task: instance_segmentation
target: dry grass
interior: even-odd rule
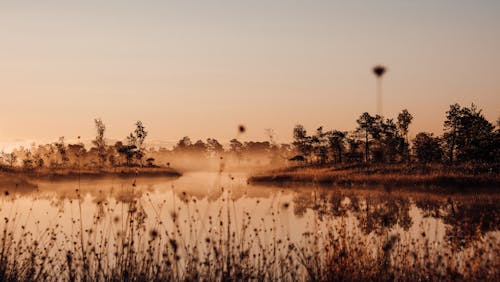
[[[56,179],[77,179],[78,177],[85,178],[102,178],[115,176],[118,177],[136,177],[140,176],[155,177],[178,177],[182,175],[182,173],[172,168],[166,167],[117,167],[113,168],[108,168],[89,170],[91,169],[50,169],[46,168],[29,171],[19,168],[13,168],[0,174],[0,178],[7,179],[19,179],[42,178],[53,180]]]
[[[492,187],[496,188],[500,187],[500,174],[497,172],[493,173],[482,171],[474,172],[459,168],[450,169],[442,167],[420,167],[398,166],[346,167],[322,167],[305,166],[301,167],[294,167],[259,173],[249,178],[249,182],[254,182],[284,183],[289,182],[312,183],[329,184],[345,186],[362,185],[381,185],[387,187],[397,186],[402,187],[449,187],[453,188],[476,187]]]
[[[56,222],[37,232],[28,230],[15,214],[0,223],[0,281],[244,281],[377,281],[386,280],[409,281],[421,280],[430,281],[498,281],[500,277],[500,247],[498,234],[487,233],[468,241],[468,246],[458,248],[450,243],[435,244],[424,233],[408,242],[405,223],[396,223],[404,227],[397,229],[391,227],[391,210],[397,215],[399,209],[408,209],[408,204],[397,197],[390,200],[378,202],[379,197],[370,199],[370,206],[353,195],[333,194],[331,198],[320,196],[310,204],[313,217],[300,241],[292,241],[289,236],[279,236],[280,214],[295,208],[293,203],[286,203],[273,209],[271,224],[265,224],[263,219],[254,217],[250,212],[236,213],[230,192],[221,188],[222,196],[216,200],[217,216],[209,216],[205,235],[200,237],[201,231],[197,226],[203,215],[195,198],[186,193],[181,193],[168,216],[164,204],[154,205],[153,214],[147,214],[144,205],[152,204],[147,197],[142,200],[127,198],[115,203],[105,200],[96,200],[97,210],[90,228],[81,227],[83,197],[77,189],[73,203],[79,212],[72,218],[73,226],[70,232]],[[376,232],[365,228],[353,228],[347,219],[350,214],[355,216],[355,226],[377,226]],[[153,229],[146,224],[147,219],[153,220]],[[5,194],[3,201],[9,201],[11,196]],[[399,207],[394,212],[393,204]],[[235,219],[240,218],[240,225]]]

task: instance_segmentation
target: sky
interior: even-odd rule
[[[141,120],[149,132],[148,140],[175,141],[186,135],[194,139],[216,138],[224,142],[236,137],[245,140],[265,140],[267,129],[272,129],[278,143],[291,141],[293,126],[303,124],[311,133],[319,126],[329,129],[350,130],[355,129],[357,117],[364,112],[376,113],[376,80],[371,70],[374,65],[383,64],[389,69],[383,78],[383,115],[394,118],[401,109],[407,108],[414,117],[410,135],[423,131],[441,133],[445,113],[451,103],[476,104],[490,121],[495,122],[500,114],[500,0],[345,1],[258,1],[117,1],[6,1],[0,0],[0,144],[23,141],[50,142],[64,135],[68,140],[91,139],[95,133],[93,118],[101,118],[107,126],[106,136],[111,139],[122,139],[132,131],[137,120]],[[244,135],[237,135],[238,124],[246,125],[247,131]]]

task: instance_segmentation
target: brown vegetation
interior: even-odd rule
[[[468,169],[464,166],[451,168],[439,165],[427,166],[383,165],[373,166],[302,166],[292,167],[266,172],[262,172],[249,178],[249,182],[276,182],[283,183],[290,182],[332,184],[344,186],[361,185],[381,185],[385,187],[399,187],[403,188],[428,187],[448,187],[452,188],[477,187],[491,187],[496,188],[500,187],[500,175],[497,171],[491,172],[487,169],[479,170],[476,166],[473,170]]]
[[[72,217],[74,232],[54,222],[45,230],[32,232],[14,216],[3,220],[0,231],[0,281],[64,280],[75,281],[287,281],[472,281],[498,280],[500,266],[498,236],[491,233],[498,229],[498,200],[484,197],[484,204],[478,206],[459,199],[435,200],[417,198],[413,202],[406,197],[379,195],[363,198],[351,192],[340,191],[330,194],[320,194],[315,197],[301,195],[272,209],[272,224],[266,223],[263,218],[255,217],[249,212],[238,213],[232,208],[234,204],[230,192],[221,189],[221,196],[213,207],[217,211],[217,216],[209,216],[207,224],[199,228],[199,223],[207,216],[200,211],[198,200],[185,192],[177,198],[178,206],[169,214],[165,204],[154,205],[154,214],[146,214],[145,205],[152,205],[150,199],[127,198],[119,202],[100,199],[90,228],[83,228],[81,207],[83,200],[80,191],[76,191],[73,203],[76,208],[80,207],[80,214]],[[424,231],[410,236],[413,220],[409,213],[411,207],[416,205],[422,212],[424,217],[438,217],[447,224],[445,240],[439,243],[432,240]],[[313,213],[307,229],[298,241],[290,239],[290,235],[280,236],[280,216],[291,211],[304,214],[302,209]],[[148,230],[146,222],[150,217],[156,227]],[[12,201],[12,196],[4,195],[0,201]],[[468,222],[461,228],[455,227],[464,221]],[[254,208],[262,208],[257,199]]]

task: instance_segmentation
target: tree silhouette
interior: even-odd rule
[[[192,146],[193,151],[196,153],[201,154],[205,154],[207,151],[207,145],[201,140],[197,140]]]
[[[399,134],[397,126],[392,119],[386,119],[385,121],[377,115],[376,120],[376,130],[380,132],[377,139],[379,147],[380,157],[380,161],[393,162],[397,160],[398,155],[403,156],[405,151],[404,140]],[[380,129],[377,128],[380,127]]]
[[[456,161],[495,161],[499,144],[494,127],[483,115],[473,103],[470,107],[462,107],[458,104],[450,105],[450,109],[447,113],[446,119],[444,123],[445,131],[443,137],[446,144],[448,155],[448,159],[451,165]]]
[[[104,137],[104,133],[106,128],[104,124],[100,118],[94,120],[95,124],[96,132],[97,130],[95,140],[91,141],[96,147],[98,152],[99,162],[101,169],[104,165],[106,160],[106,145]]]
[[[369,162],[370,148],[370,136],[373,136],[373,134],[375,127],[375,117],[371,116],[369,113],[365,112],[359,117],[357,121],[358,125],[357,132],[362,132],[364,135],[365,141],[365,162],[367,163]]]
[[[408,162],[409,160],[409,142],[408,138],[409,124],[410,126],[412,119],[413,121],[413,116],[409,113],[407,109],[403,109],[398,115],[397,120],[398,129],[402,137],[403,135],[404,137],[404,146],[402,146],[403,152],[406,153],[405,156]]]
[[[328,158],[328,138],[327,133],[323,132],[323,128],[322,126],[317,129],[316,134],[312,136],[311,142],[313,147],[313,151],[317,160],[320,164],[324,164],[327,162]]]
[[[422,163],[438,162],[441,160],[443,153],[441,146],[441,141],[438,137],[434,137],[432,133],[422,132],[418,133],[413,141],[414,147],[414,153],[418,161]]]
[[[64,168],[69,160],[67,153],[66,146],[64,142],[64,136],[63,136],[59,138],[58,142],[57,142],[54,144],[60,156],[61,161],[60,165]]]
[[[241,142],[234,138],[235,139],[230,140],[230,152],[234,153],[237,157],[238,159],[242,157],[241,156],[243,149],[243,145]]]
[[[215,155],[221,154],[224,150],[223,146],[219,143],[219,141],[214,138],[208,138],[206,141],[206,143],[207,149],[210,154]]]
[[[191,140],[188,136],[183,136],[185,137],[181,138],[175,146],[174,149],[174,151],[181,152],[185,152],[189,150],[192,145],[192,141]]]
[[[339,131],[337,130],[332,130],[328,135],[328,136],[330,147],[333,151],[334,161],[338,163],[342,163],[343,159],[342,157],[344,153],[345,149],[345,144],[346,132]]]
[[[143,146],[145,138],[146,138],[148,133],[143,125],[141,121],[137,121],[135,130],[128,135],[126,139],[128,144],[119,148],[119,152],[127,156],[127,165],[130,165],[134,156],[138,160],[142,167],[142,159],[145,155]]]
[[[307,136],[307,132],[303,126],[301,125],[296,125],[293,130],[293,135],[294,139],[293,144],[297,149],[304,157],[305,158],[309,158],[313,150],[313,147],[311,143],[311,137]]]

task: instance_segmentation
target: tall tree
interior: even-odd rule
[[[499,145],[495,136],[494,126],[485,118],[481,111],[473,104],[469,107],[462,107],[458,104],[450,105],[450,109],[447,113],[444,124],[445,132],[443,137],[446,144],[448,159],[452,165],[455,161],[494,161],[496,153]]]
[[[330,147],[333,152],[333,156],[334,162],[338,163],[342,163],[343,159],[343,155],[345,150],[345,144],[346,132],[339,131],[337,130],[332,130],[328,135],[328,139]]]
[[[399,155],[400,156],[404,157],[405,153],[404,152],[405,147],[404,144],[404,138],[400,136],[397,126],[392,119],[386,119],[384,122],[381,118],[377,124],[380,128],[380,135],[378,139],[377,137],[379,147],[380,157],[381,161],[389,162],[393,162],[397,160]]]
[[[404,138],[404,142],[402,147],[401,145],[405,157],[408,162],[409,160],[409,142],[408,138],[409,126],[413,120],[413,116],[409,113],[407,109],[403,109],[401,113],[399,113],[397,119],[397,123],[398,129],[400,133]]]
[[[64,168],[69,160],[68,156],[67,155],[67,150],[66,146],[64,142],[64,136],[63,136],[59,138],[58,142],[55,143],[55,147],[56,147],[60,157],[61,161],[60,165]]]
[[[312,138],[309,136],[307,136],[307,132],[305,128],[301,125],[296,125],[293,130],[293,135],[294,139],[293,144],[298,151],[306,158],[309,158],[313,150],[312,142]]]
[[[135,136],[136,140],[136,144],[135,144],[140,152],[142,153],[143,151],[143,146],[146,136],[147,138],[148,132],[145,128],[142,122],[141,121],[137,121],[136,124],[136,128],[134,131]]]
[[[315,135],[313,135],[311,140],[313,148],[314,153],[317,160],[320,164],[325,164],[328,160],[328,142],[327,133],[323,132],[323,128],[322,126],[317,129],[317,130]]]
[[[397,123],[398,129],[400,132],[400,134],[406,138],[408,137],[409,126],[411,123],[413,119],[413,116],[409,113],[407,109],[403,109],[398,115],[397,119]]]
[[[128,145],[121,148],[122,153],[127,154],[127,163],[130,165],[131,158],[135,157],[139,162],[142,166],[142,160],[145,154],[143,145],[146,137],[147,137],[148,133],[143,125],[141,121],[137,121],[135,130],[126,137]]]
[[[449,163],[453,164],[454,160],[455,152],[456,145],[460,128],[460,121],[461,109],[460,105],[456,103],[457,104],[450,105],[450,109],[446,113],[446,118],[444,124],[444,130],[445,132],[443,136],[445,142],[447,146],[447,155]]]
[[[365,112],[357,119],[358,127],[355,131],[361,133],[364,135],[365,151],[365,162],[367,163],[369,162],[370,148],[370,142],[371,142],[370,138],[372,138],[374,134],[378,137],[378,130],[376,130],[376,117],[371,116],[369,113]]]
[[[94,140],[92,142],[96,148],[98,153],[99,161],[99,165],[101,168],[104,167],[105,162],[107,157],[106,154],[106,145],[104,137],[105,130],[106,128],[104,124],[100,118],[96,119],[94,119],[96,131],[96,136]]]

